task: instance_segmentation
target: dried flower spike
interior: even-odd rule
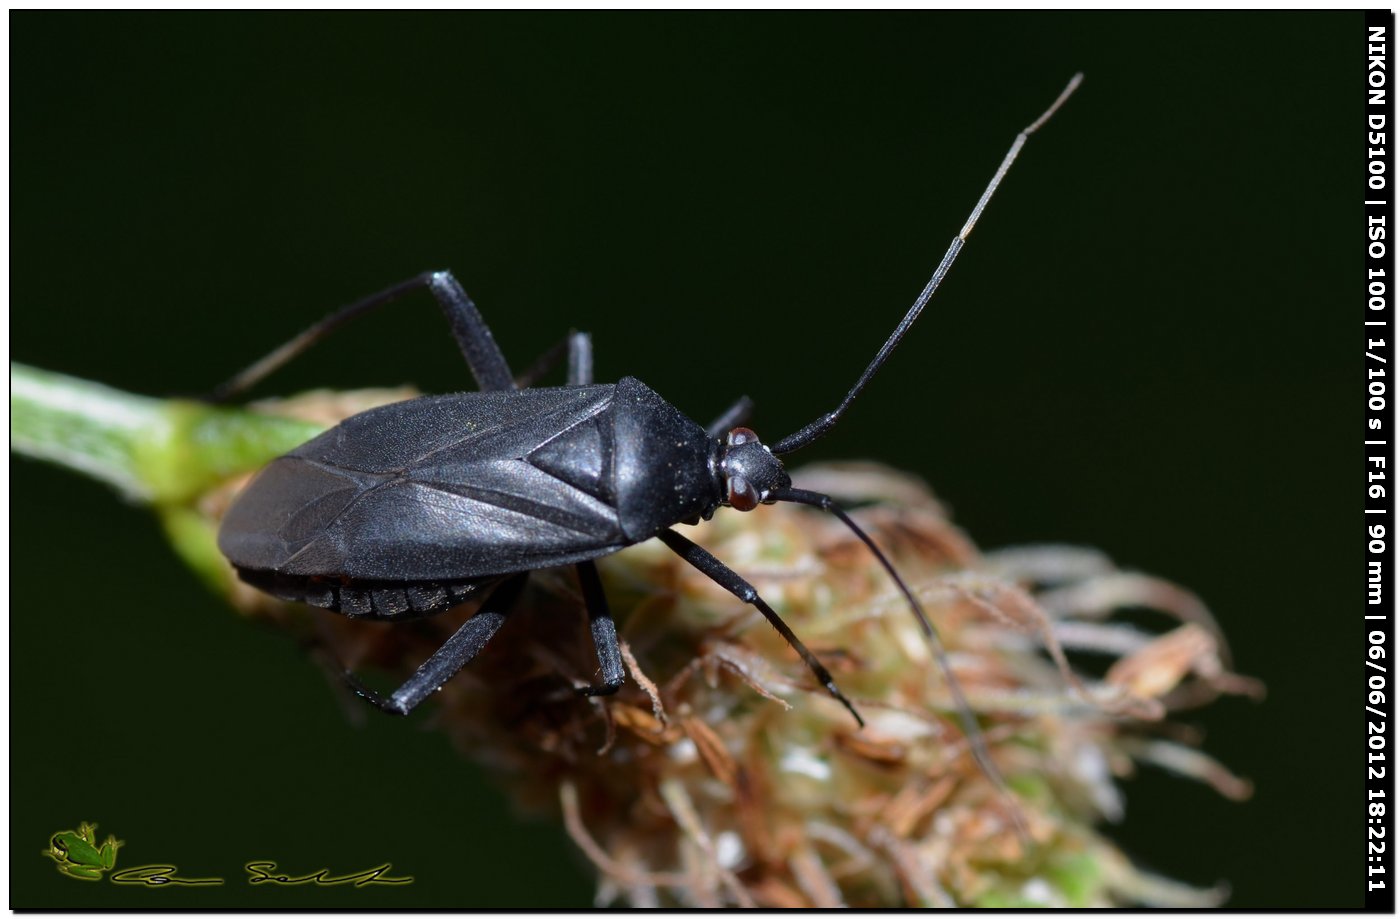
[[[586,615],[571,578],[538,576],[489,650],[438,694],[436,723],[470,756],[494,767],[521,804],[556,813],[599,873],[598,900],[642,906],[1087,906],[1137,903],[1182,907],[1218,905],[1224,890],[1197,890],[1138,871],[1095,827],[1123,816],[1117,779],[1143,761],[1202,780],[1231,798],[1247,797],[1250,785],[1165,730],[1170,712],[1228,693],[1258,694],[1258,683],[1233,674],[1219,627],[1196,597],[1157,579],[1121,572],[1095,551],[1049,545],[981,554],[917,480],[877,465],[846,463],[798,470],[795,484],[837,496],[890,556],[934,621],[995,763],[1016,797],[1029,839],[1017,833],[1009,804],[975,761],[946,682],[905,602],[871,554],[839,519],[793,504],[720,517],[691,532],[755,584],[841,681],[869,721],[860,731],[764,620],[660,546],[643,544],[607,559],[601,567],[623,628],[628,684],[612,699],[579,699],[570,687],[590,682],[596,662],[580,625]],[[212,548],[219,516],[250,471],[304,432],[405,393],[317,394],[240,411],[142,399],[16,366],[12,371],[12,437],[17,449],[108,480],[159,510],[179,552],[242,610],[294,629],[328,664],[404,676],[474,610],[411,623],[364,623],[280,603],[236,583]],[[1154,606],[1183,620],[1179,628],[1156,637],[1110,618],[1123,606]],[[1102,680],[1074,673],[1071,654],[1111,658]],[[179,479],[163,474],[179,456]],[[111,425],[113,399],[124,423]]]

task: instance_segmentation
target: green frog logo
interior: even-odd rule
[[[49,847],[40,854],[55,860],[58,872],[76,879],[98,881],[115,866],[117,850],[124,843],[110,834],[99,848],[96,841],[96,825],[83,822],[76,831],[68,830],[57,832],[51,837]]]

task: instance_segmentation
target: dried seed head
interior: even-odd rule
[[[1154,878],[1135,869],[1094,827],[1123,816],[1117,777],[1142,760],[1203,780],[1232,798],[1248,795],[1248,785],[1196,750],[1163,738],[1161,721],[1173,707],[1199,704],[1221,693],[1256,693],[1257,683],[1231,674],[1219,629],[1196,598],[1159,580],[1116,572],[1102,555],[1083,549],[1036,547],[981,555],[916,479],[870,464],[813,466],[793,474],[796,484],[867,505],[855,515],[893,559],[936,623],[995,761],[1019,800],[1032,842],[1018,836],[1006,801],[974,762],[943,679],[907,606],[869,553],[839,521],[809,508],[781,505],[718,517],[688,534],[751,581],[829,668],[869,722],[861,731],[761,617],[655,543],[637,546],[601,561],[600,568],[621,629],[630,681],[616,697],[584,699],[571,689],[592,682],[596,668],[576,580],[568,569],[539,574],[487,651],[439,693],[437,724],[470,756],[496,769],[520,803],[559,813],[567,830],[599,871],[598,900],[642,906],[805,906],[1213,905],[1223,896]],[[235,603],[294,626],[351,669],[406,675],[460,625],[471,609],[391,627],[287,607],[239,589]],[[1177,630],[1155,637],[1109,619],[1114,607],[1153,604],[1186,620]],[[1065,650],[1114,658],[1103,680],[1074,673]],[[202,508],[215,518],[223,502],[211,495]]]

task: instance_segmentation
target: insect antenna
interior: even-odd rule
[[[1083,73],[1074,75],[1055,102],[1038,118],[1018,134],[960,232],[953,240],[931,278],[896,328],[837,408],[771,446],[773,454],[781,455],[798,450],[824,435],[837,421],[875,375],[912,326],[947,274],[975,224],[1029,137],[1049,120],[1082,82]]]
[[[1011,805],[1010,812],[1018,833],[1023,840],[1030,841],[1030,836],[1019,806],[993,761],[970,705],[953,671],[940,635],[915,595],[887,557],[868,534],[828,495],[808,490],[788,487],[771,489],[765,496],[769,500],[808,505],[831,513],[843,522],[869,549],[894,582],[912,610],[923,632],[955,704],[971,752],[980,769],[996,788],[999,794]]]

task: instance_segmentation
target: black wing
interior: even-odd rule
[[[220,550],[237,566],[286,574],[381,580],[457,580],[566,564],[607,554],[627,544],[611,492],[613,385],[600,385],[427,397],[374,409],[351,418],[266,467],[239,496],[225,518],[219,537]]]

